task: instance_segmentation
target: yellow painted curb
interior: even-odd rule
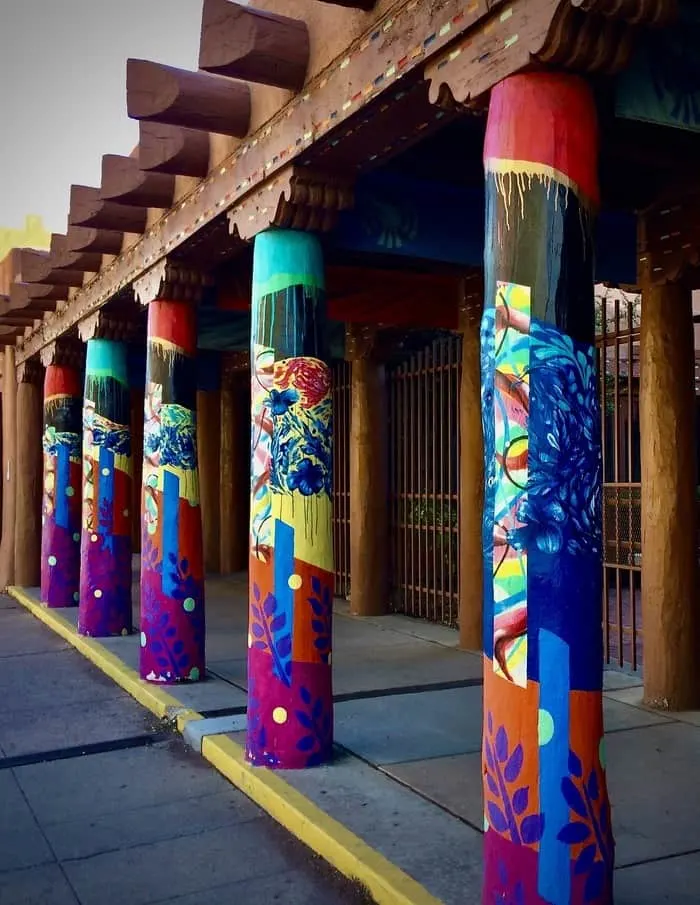
[[[433,896],[420,884],[286,782],[273,771],[260,767],[252,767],[245,759],[243,748],[226,736],[205,736],[202,745],[202,755],[237,787],[282,825],[344,875],[365,885],[379,905],[442,905],[441,901]]]
[[[364,885],[379,905],[444,905],[420,884],[307,798],[273,771],[263,767],[253,767],[246,761],[243,748],[225,735],[209,735],[202,739],[202,755],[216,769],[274,819],[345,876]],[[183,709],[182,704],[161,688],[150,685],[139,678],[138,674],[96,640],[79,635],[75,627],[57,611],[40,605],[21,588],[9,587],[7,593],[55,632],[62,637],[146,708],[160,718],[177,713],[176,726],[181,733],[190,720],[203,718],[195,711]]]

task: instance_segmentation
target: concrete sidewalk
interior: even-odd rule
[[[166,902],[175,905],[250,905],[278,902],[288,905],[359,905],[367,899],[275,823],[196,754],[187,750],[180,736],[143,709],[71,647],[42,626],[13,601],[0,597],[0,905],[143,905]]]
[[[481,657],[458,650],[456,632],[396,615],[360,620],[349,616],[346,604],[337,604],[333,657],[336,698],[336,760],[328,767],[281,774],[287,784],[424,887],[424,891],[447,905],[481,905],[481,863],[482,819],[480,763],[481,710]],[[609,671],[606,675],[605,711],[609,778],[617,846],[616,905],[696,905],[700,900],[700,714],[661,715],[641,707],[641,688],[637,679]],[[245,578],[207,581],[209,679],[205,683],[168,689],[178,701],[212,721],[189,723],[189,728],[225,739],[221,716],[235,716],[240,725],[245,710],[247,614]],[[105,640],[103,645],[133,669],[138,663],[138,637]],[[233,730],[227,736],[240,744],[244,734]],[[75,622],[76,612],[64,610],[64,616]]]

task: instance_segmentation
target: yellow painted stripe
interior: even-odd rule
[[[440,901],[428,892],[424,887],[295,789],[274,772],[265,768],[253,767],[245,760],[243,748],[226,736],[206,736],[203,740],[202,753],[211,764],[283,826],[344,875],[365,885],[379,905],[441,905]]]
[[[245,759],[243,748],[225,735],[203,737],[202,754],[208,762],[274,819],[345,876],[366,886],[378,905],[444,905],[441,901],[428,892],[424,887],[303,795],[273,771],[263,767],[252,767]],[[6,592],[55,632],[67,641],[140,703],[156,715],[162,718],[177,712],[177,728],[181,733],[189,720],[202,718],[198,712],[182,709],[181,703],[162,688],[142,681],[137,674],[96,640],[80,636],[75,627],[56,610],[43,607],[21,588],[9,587]]]

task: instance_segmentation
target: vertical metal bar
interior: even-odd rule
[[[454,606],[453,548],[452,533],[454,491],[453,456],[454,445],[453,441],[454,431],[456,427],[453,416],[454,400],[454,377],[453,356],[451,356],[448,372],[448,398],[449,402],[447,410],[447,441],[450,447],[447,451],[448,473],[447,478],[449,501],[448,517],[450,522],[450,529],[448,549],[448,590],[450,603]]]
[[[598,341],[598,346],[601,401],[600,407],[601,415],[601,438],[603,485],[603,504],[602,508],[603,536],[603,562],[607,563],[607,539],[608,535],[607,514],[608,510],[606,486],[607,476],[607,350],[606,342],[607,332],[607,302],[606,293],[602,292],[598,297],[598,303],[600,307],[600,329]],[[603,573],[603,586],[604,656],[606,664],[610,662],[610,620],[608,586],[609,576],[607,568],[604,564]]]
[[[444,615],[443,608],[439,605],[438,592],[438,558],[437,554],[438,544],[438,512],[439,500],[437,492],[437,462],[440,451],[436,437],[436,430],[438,418],[437,407],[437,388],[440,377],[444,344],[440,339],[434,343],[433,366],[431,388],[431,408],[430,431],[432,454],[432,469],[431,484],[432,506],[432,570],[430,584],[432,588],[433,610],[433,619],[444,623]]]
[[[408,493],[410,481],[410,444],[409,440],[410,434],[409,428],[410,424],[409,393],[410,389],[408,363],[404,362],[401,369],[402,379],[402,414],[404,457],[403,495],[404,505],[404,520],[403,524],[404,538],[404,564],[402,576],[402,583],[404,591],[403,613],[408,613],[410,608],[409,576],[410,572],[410,546],[409,523],[410,513]]]

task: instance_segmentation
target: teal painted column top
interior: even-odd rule
[[[109,377],[127,386],[129,385],[128,374],[127,353],[125,344],[119,341],[97,338],[89,340],[87,344],[86,367],[86,373],[92,377]]]
[[[322,248],[316,236],[302,231],[274,229],[258,234],[255,239],[255,249],[253,269],[253,304],[268,295],[299,285],[320,290],[325,289],[325,283]]]

